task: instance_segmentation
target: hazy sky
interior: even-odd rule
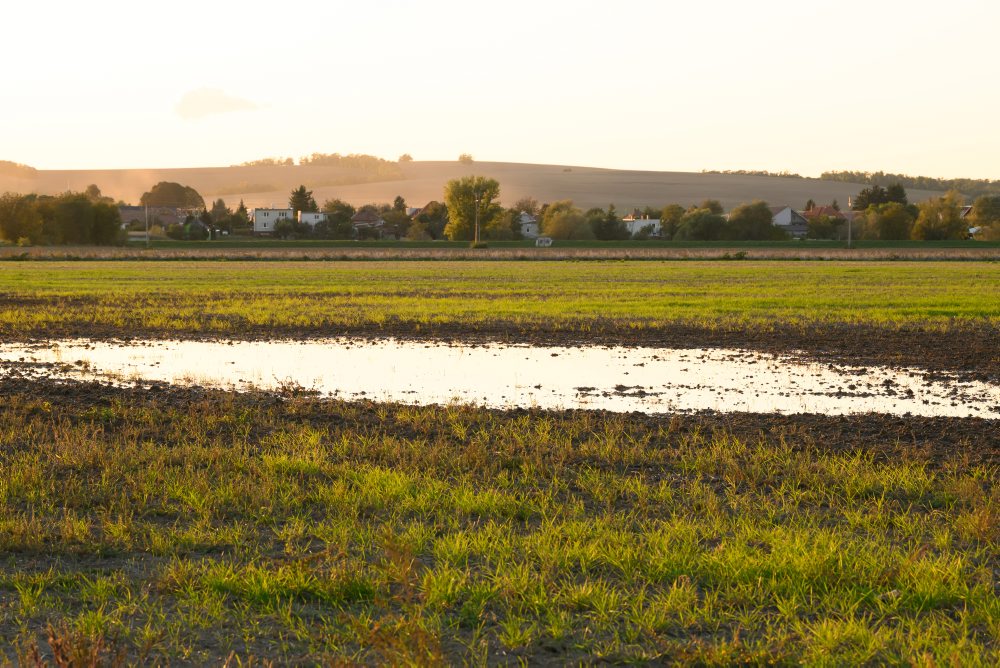
[[[300,156],[315,152],[363,152],[393,159],[406,151],[419,160],[452,160],[463,151],[483,160],[550,163],[659,170],[766,169],[816,174],[827,169],[880,169],[926,175],[1000,178],[1000,89],[997,85],[999,2],[995,0],[861,0],[509,1],[487,3],[434,0],[174,2],[13,0],[4,4],[3,91],[0,101],[0,157],[47,169],[205,166],[226,165],[267,156]]]

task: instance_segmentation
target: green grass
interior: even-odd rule
[[[494,326],[518,331],[554,329],[585,333],[600,325],[633,332],[681,323],[711,329],[842,323],[895,327],[917,324],[937,328],[1000,322],[1000,263],[701,261],[679,263],[641,262],[183,262],[96,262],[0,263],[0,334],[8,336],[39,335],[97,331],[172,333],[206,333],[231,336],[253,333],[323,331],[333,334],[344,328],[375,328],[402,323],[411,329]]]
[[[0,409],[0,633],[28,656],[34,644],[46,649],[45,631],[80,652],[97,646],[140,662],[219,662],[227,656],[403,663],[613,660],[719,664],[776,662],[832,665],[896,663],[994,665],[1000,660],[1000,609],[997,586],[1000,497],[996,467],[970,464],[959,453],[933,462],[919,452],[835,451],[799,438],[742,440],[729,434],[683,429],[683,418],[650,421],[606,414],[498,413],[464,407],[422,408],[220,393],[182,395],[171,399],[121,392],[98,401],[28,388],[8,395]]]

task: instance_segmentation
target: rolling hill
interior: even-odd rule
[[[843,207],[864,185],[814,179],[740,175],[618,170],[585,167],[492,162],[470,163],[421,161],[400,164],[400,175],[378,177],[351,168],[321,166],[265,166],[176,169],[88,170],[39,170],[29,174],[0,174],[0,191],[52,194],[69,190],[81,191],[94,182],[108,196],[137,204],[142,193],[158,181],[175,181],[196,188],[207,201],[221,197],[232,207],[242,198],[248,206],[285,206],[290,191],[302,183],[312,190],[318,203],[338,197],[355,205],[389,201],[399,194],[411,205],[420,206],[431,200],[441,200],[445,183],[450,179],[471,174],[489,176],[501,182],[501,201],[507,205],[526,195],[545,203],[566,198],[585,208],[615,204],[620,213],[647,206],[659,207],[670,203],[689,204],[712,198],[720,200],[727,209],[760,198],[774,205],[790,205],[799,209],[810,198],[822,205],[836,199]],[[942,194],[938,191],[910,190],[911,202]]]

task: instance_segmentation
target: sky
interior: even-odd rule
[[[0,157],[44,169],[77,169],[222,166],[270,156],[298,157],[316,152],[365,153],[393,159],[406,152],[418,160],[453,160],[463,152],[483,160],[654,170],[761,169],[816,175],[825,170],[877,170],[945,177],[1000,178],[1000,87],[996,86],[1000,3],[995,0],[757,0],[637,1],[543,0],[485,3],[438,0],[174,2],[9,0],[4,7],[3,90],[0,94]]]

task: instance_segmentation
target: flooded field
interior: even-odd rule
[[[541,347],[498,345],[464,345],[392,340],[333,339],[302,341],[157,341],[110,343],[77,339],[37,344],[7,344],[0,349],[0,362],[50,377],[127,382],[160,382],[240,389],[300,386],[325,396],[422,404],[470,403],[487,407],[519,407],[601,409],[619,412],[669,413],[708,410],[790,414],[809,413],[832,415],[875,413],[937,417],[1000,418],[1000,385],[974,381],[962,381],[939,374],[930,376],[915,370],[812,363],[791,357],[740,350],[597,347]]]

